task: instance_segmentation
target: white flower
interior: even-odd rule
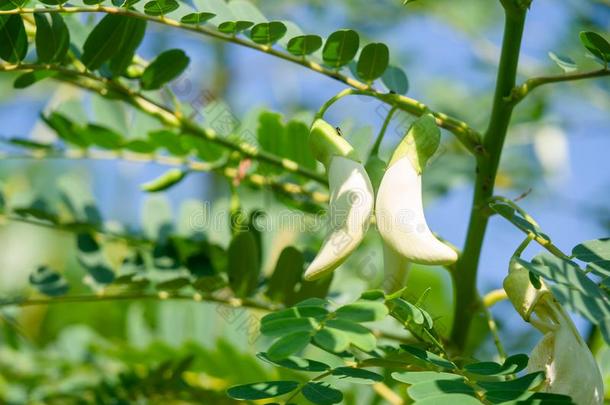
[[[603,381],[597,364],[590,350],[578,332],[572,320],[563,308],[543,282],[541,288],[537,289],[531,284],[528,271],[516,261],[512,260],[509,275],[505,278],[504,287],[511,302],[524,319],[529,322],[545,335],[532,351],[528,365],[528,372],[545,371],[546,379],[541,391],[551,393],[569,395],[577,405],[602,405],[604,393]]]

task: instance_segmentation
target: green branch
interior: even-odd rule
[[[309,190],[302,186],[295,183],[278,180],[269,176],[265,176],[255,173],[248,173],[242,176],[238,172],[237,168],[189,159],[155,154],[146,154],[123,152],[84,150],[75,149],[64,151],[39,149],[34,152],[19,155],[0,153],[0,158],[5,159],[55,159],[78,160],[118,160],[135,163],[152,163],[165,166],[184,168],[194,172],[212,172],[230,179],[238,179],[249,185],[261,188],[268,187],[276,191],[289,196],[300,196],[305,197],[315,204],[323,204],[328,202],[329,198],[328,194],[321,192]]]
[[[593,78],[597,78],[606,76],[610,76],[610,70],[608,67],[588,72],[577,72],[563,75],[545,76],[528,79],[522,84],[514,88],[507,100],[509,102],[515,105],[521,101],[536,88],[546,84],[564,82],[575,81]]]
[[[17,306],[21,307],[47,305],[75,303],[95,303],[111,301],[154,300],[167,300],[206,301],[236,308],[244,307],[254,309],[269,311],[274,311],[280,307],[276,305],[269,305],[248,299],[228,298],[223,298],[210,294],[205,294],[199,293],[187,294],[161,291],[155,293],[145,292],[123,293],[119,294],[71,295],[60,296],[51,298],[20,298],[0,300],[0,307],[13,306]]]
[[[453,326],[451,336],[452,342],[461,350],[465,349],[472,319],[481,309],[481,301],[476,287],[477,273],[481,251],[490,213],[487,203],[493,192],[499,163],[514,105],[506,101],[515,86],[518,62],[526,14],[526,10],[519,7],[506,10],[502,48],[490,121],[483,143],[486,154],[477,157],[477,172],[468,230],[464,249],[452,274],[454,283],[455,299]],[[502,4],[512,1],[506,0]]]
[[[478,154],[483,153],[480,134],[464,122],[440,112],[434,112],[422,103],[408,97],[390,93],[383,93],[374,89],[368,84],[342,74],[335,70],[327,68],[316,62],[287,53],[264,45],[260,45],[237,36],[224,34],[212,28],[201,25],[184,24],[180,22],[163,16],[159,17],[144,14],[124,8],[98,5],[90,7],[83,7],[63,6],[59,8],[25,8],[9,10],[0,10],[0,15],[17,14],[52,13],[68,14],[72,13],[102,13],[123,15],[181,29],[250,48],[302,66],[341,82],[356,90],[365,91],[370,95],[384,102],[397,107],[411,114],[418,116],[428,112],[433,114],[437,120],[437,125],[452,132],[465,147],[473,153]]]
[[[22,64],[16,65],[0,64],[0,72],[22,71],[26,72],[37,71],[54,71],[58,73],[53,79],[63,81],[94,92],[106,98],[117,98],[154,117],[167,126],[177,128],[187,135],[199,137],[228,149],[236,151],[246,157],[265,162],[282,168],[289,172],[308,178],[322,184],[326,184],[326,179],[319,174],[306,168],[291,160],[280,157],[268,152],[260,150],[255,146],[244,142],[237,143],[221,136],[211,129],[203,129],[183,116],[145,96],[115,81],[102,78],[87,72],[83,72],[57,65],[37,64]]]

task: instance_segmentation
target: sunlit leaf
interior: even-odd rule
[[[339,68],[349,63],[356,55],[359,45],[359,36],[355,31],[347,29],[334,32],[327,38],[323,51],[323,59],[326,64],[334,68]]]
[[[311,54],[318,50],[323,44],[322,38],[316,35],[302,35],[290,39],[287,45],[287,50],[292,54],[296,56],[303,56]]]
[[[365,46],[362,50],[357,63],[357,71],[358,77],[367,82],[371,82],[383,75],[387,68],[389,63],[389,49],[384,43],[372,43]]]
[[[144,71],[141,77],[141,85],[144,90],[152,90],[161,88],[164,85],[182,74],[189,64],[190,60],[186,54],[181,49],[173,49],[164,52],[157,56],[157,57]]]
[[[260,44],[266,45],[270,45],[276,42],[283,37],[286,33],[287,29],[285,25],[281,22],[277,21],[268,22],[260,23],[252,27],[250,33],[250,37],[253,42]]]

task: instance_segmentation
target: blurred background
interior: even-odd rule
[[[192,302],[123,301],[3,308],[1,328],[6,332],[0,346],[0,403],[16,404],[98,383],[101,374],[113,382],[120,371],[132,370],[131,378],[141,384],[142,370],[159,368],[164,360],[191,359],[197,371],[186,376],[205,393],[208,403],[233,403],[221,394],[231,384],[249,382],[277,372],[256,361],[254,354],[269,343],[256,335],[256,321],[261,315],[247,309],[228,314],[216,305]],[[255,5],[268,20],[290,20],[304,31],[325,37],[339,28],[356,28],[364,42],[384,41],[391,50],[391,63],[405,69],[409,80],[408,95],[438,110],[458,117],[482,132],[486,127],[495,79],[503,19],[499,2],[422,0],[403,6],[400,0],[284,1],[235,1],[230,9],[220,1],[197,0],[193,6],[202,11],[237,13],[243,2]],[[582,241],[607,236],[610,232],[610,113],[610,80],[596,80],[543,86],[516,108],[501,165],[496,194],[512,198],[526,194],[520,203],[565,252]],[[41,196],[56,198],[63,191],[84,202],[94,202],[108,227],[154,235],[161,223],[172,223],[177,233],[203,232],[209,240],[226,247],[230,236],[227,217],[212,228],[201,226],[201,217],[228,209],[230,197],[228,182],[210,174],[194,174],[165,193],[151,195],[140,191],[139,185],[160,175],[165,169],[153,163],[77,160],[43,160],[15,158],[7,148],[8,157],[0,161],[0,179],[4,193],[14,206]],[[167,48],[183,48],[192,60],[187,72],[171,86],[182,103],[193,105],[203,125],[212,125],[219,110],[239,121],[239,129],[256,135],[261,110],[271,110],[308,124],[322,103],[344,88],[343,84],[304,68],[246,48],[151,24],[139,54],[148,60]],[[99,122],[126,136],[135,137],[152,125],[146,118],[125,107],[48,80],[22,91],[11,88],[15,75],[0,75],[0,135],[5,139],[17,136],[39,141],[51,141],[55,135],[39,118],[42,112],[59,111],[77,120]],[[587,57],[577,38],[581,30],[594,30],[607,36],[610,29],[610,4],[605,0],[534,0],[527,20],[520,63],[519,81],[535,76],[562,73],[548,56],[549,50],[573,58],[582,70],[595,69],[596,62]],[[70,234],[5,220],[0,227],[0,294],[12,297],[29,288],[28,275],[42,262],[63,270],[69,280],[82,281],[83,273],[73,256],[74,240]],[[463,246],[472,194],[473,160],[456,145],[451,134],[443,133],[443,145],[424,177],[429,227],[457,246]],[[327,116],[365,156],[389,109],[371,98],[351,97],[334,104]],[[330,288],[333,298],[342,303],[353,299],[366,289],[379,287],[383,281],[380,243],[372,233],[364,246],[339,269]],[[479,289],[483,293],[501,287],[509,258],[524,236],[508,222],[495,216],[488,227],[480,267]],[[426,305],[447,331],[451,323],[452,290],[446,270],[414,267],[407,282],[414,294],[433,288]],[[529,352],[540,335],[527,326],[507,303],[500,303],[493,311],[509,353]],[[271,226],[263,232],[265,252],[262,269],[269,274],[283,246],[319,244],[324,234],[301,232],[292,227]],[[266,192],[245,187],[239,193],[247,210],[264,209],[272,216],[291,209]],[[390,126],[380,151],[387,158],[412,118],[398,113]],[[355,397],[374,399],[370,390],[357,388],[346,395],[346,403],[357,403]],[[99,16],[69,16],[72,28],[94,23]],[[598,354],[608,383],[610,374],[610,352],[605,348]],[[478,357],[489,358],[494,352],[490,337],[485,335]],[[590,334],[589,323],[574,316],[584,337]],[[10,341],[16,336],[27,344],[13,351]],[[205,106],[197,103],[203,93],[215,99]],[[524,254],[529,258],[542,250],[532,244]],[[82,36],[74,39],[80,46],[88,31],[81,28]]]

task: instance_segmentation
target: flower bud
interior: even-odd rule
[[[339,135],[335,129],[323,120],[319,119],[314,122],[310,134],[310,145],[317,159],[326,166],[329,182],[330,196],[329,207],[331,229],[318,253],[303,275],[306,280],[314,280],[330,273],[346,260],[362,241],[368,229],[373,211],[374,197],[372,186],[366,171],[358,159],[355,151],[347,141]]]
[[[393,154],[378,190],[376,202],[376,220],[379,231],[385,243],[397,253],[414,263],[447,265],[455,262],[458,257],[457,252],[437,239],[430,230],[427,224],[423,209],[421,176],[424,166],[437,149],[440,141],[440,130],[436,127],[433,117],[427,115],[415,121]]]

